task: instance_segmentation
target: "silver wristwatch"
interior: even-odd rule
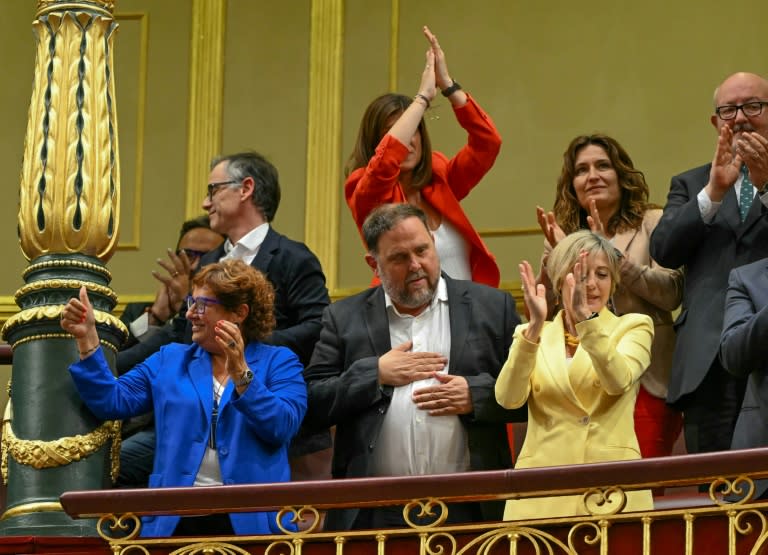
[[[254,378],[253,372],[248,368],[243,374],[240,380],[234,382],[235,386],[240,387],[246,386],[252,382]]]

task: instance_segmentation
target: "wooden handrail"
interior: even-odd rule
[[[283,507],[310,505],[318,509],[400,504],[416,499],[438,497],[444,501],[506,499],[546,494],[551,495],[575,493],[591,488],[618,486],[629,489],[652,485],[682,486],[710,482],[719,477],[734,477],[745,474],[753,478],[768,476],[768,448],[755,449],[594,464],[425,476],[373,478],[204,487],[136,489],[65,492],[60,499],[64,510],[72,517],[92,517],[105,514],[195,514],[273,510]]]

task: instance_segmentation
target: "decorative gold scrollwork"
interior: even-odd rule
[[[243,549],[235,545],[221,542],[202,542],[185,546],[171,552],[169,555],[245,555],[249,555],[249,551]]]
[[[48,279],[46,280],[36,281],[25,285],[18,289],[14,295],[14,301],[18,303],[19,299],[23,296],[36,291],[43,291],[49,289],[71,289],[77,291],[82,285],[86,286],[88,290],[102,295],[110,299],[114,302],[117,302],[117,296],[111,288],[98,284],[75,279]]]
[[[623,510],[626,505],[627,499],[626,494],[623,489],[617,486],[612,486],[605,488],[592,488],[584,492],[580,501],[583,509],[590,515],[601,516],[616,514]]]
[[[744,475],[740,475],[732,479],[721,477],[717,478],[710,484],[709,491],[710,499],[717,505],[740,505],[751,501],[755,492],[755,485],[752,479]]]
[[[581,522],[576,524],[569,530],[568,537],[568,546],[572,552],[577,553],[578,551],[575,546],[578,536],[587,545],[596,545],[603,539],[603,535],[599,526],[594,522]],[[594,535],[589,535],[591,533]]]
[[[519,544],[523,541],[529,543],[536,554],[547,553],[551,555],[555,553],[555,547],[567,554],[575,553],[556,537],[539,529],[527,527],[510,526],[487,532],[477,537],[461,548],[457,555],[466,555],[474,552],[478,555],[487,555],[500,552],[517,553]],[[509,545],[499,551],[495,545],[506,539]]]
[[[276,515],[276,524],[283,533],[292,535],[303,534],[308,534],[314,532],[319,527],[321,520],[319,511],[313,507],[308,505],[300,507],[283,507]],[[282,523],[284,518],[288,515],[292,515],[290,521],[292,524],[296,524],[309,522],[307,515],[312,515],[312,519],[307,529],[302,529],[300,525],[298,531],[285,528]]]
[[[112,281],[112,273],[104,266],[85,261],[75,260],[65,260],[57,259],[55,260],[49,260],[32,264],[25,269],[22,274],[23,279],[33,272],[55,268],[75,267],[100,273],[106,277],[107,281]]]
[[[296,551],[294,544],[292,542],[285,540],[281,540],[270,543],[267,547],[264,552],[265,555],[294,555]],[[282,551],[283,548],[287,551]]]
[[[8,319],[3,327],[2,332],[5,337],[11,329],[19,325],[44,320],[60,320],[64,305],[45,305],[27,309],[15,314]],[[112,314],[98,310],[94,310],[94,316],[97,323],[106,325],[112,328],[119,330],[122,335],[127,336],[128,330],[125,324]],[[72,337],[69,333],[65,337]]]
[[[141,524],[140,518],[132,513],[126,513],[119,516],[112,514],[104,515],[99,518],[96,526],[98,535],[106,541],[111,542],[118,540],[122,542],[130,541],[136,538],[140,532]]]
[[[443,532],[430,534],[425,543],[425,553],[428,555],[456,555],[457,543],[455,537],[451,534]]]
[[[760,526],[759,535],[750,553],[761,553],[763,545],[768,541],[768,520],[765,514],[759,510],[755,509],[740,511],[733,520],[734,528],[741,535],[746,536],[753,533],[754,527],[752,523],[747,521],[747,517],[752,517],[760,522]]]
[[[444,502],[439,499],[431,497],[423,500],[413,500],[403,507],[403,516],[406,523],[412,528],[420,529],[423,528],[433,528],[442,525],[446,520],[448,516],[448,508]],[[417,523],[412,520],[411,513],[419,508],[420,510],[414,517],[419,518],[433,517],[434,521],[425,523]],[[434,512],[435,507],[441,508],[439,515]]]
[[[110,454],[111,460],[111,477],[114,483],[119,473],[120,431],[121,421],[107,421],[88,434],[65,437],[50,441],[18,439],[15,435],[11,425],[13,417],[11,400],[9,400],[3,419],[2,451],[0,455],[0,468],[4,484],[8,484],[8,473],[7,458],[9,453],[17,463],[38,469],[58,467],[86,458],[102,447],[107,440],[112,439]]]

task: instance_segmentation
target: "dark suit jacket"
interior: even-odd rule
[[[735,375],[748,378],[746,393],[736,425],[732,442],[732,449],[740,449],[768,446],[768,259],[734,269],[730,274],[720,351],[720,357],[724,368]],[[768,481],[757,482],[759,496],[768,486]]]
[[[305,245],[276,232],[270,227],[257,255],[250,265],[265,274],[275,288],[275,306],[276,328],[266,343],[288,347],[296,353],[303,364],[308,364],[320,332],[322,312],[330,303],[324,275],[318,259]],[[224,246],[223,245],[202,257],[200,266],[216,262],[224,255]]]
[[[388,321],[383,289],[376,287],[335,303],[326,309],[323,316],[323,327],[309,367],[305,371],[309,396],[306,422],[318,427],[336,426],[335,446],[332,472],[335,478],[365,477],[369,475],[369,465],[393,390],[393,386],[378,386],[378,358],[391,349]],[[494,389],[496,378],[507,357],[515,327],[520,322],[511,297],[506,293],[473,282],[453,280],[444,275],[447,283],[451,333],[450,373],[466,376],[475,412],[460,417],[468,432],[471,470],[509,469],[511,462],[504,422],[526,420],[526,407],[513,411],[504,410],[495,400]],[[331,511],[325,524],[330,529],[349,529],[357,516],[357,510]],[[485,508],[484,517],[490,520],[501,519],[501,503]]]
[[[257,254],[251,265],[265,274],[275,289],[275,306],[276,328],[266,343],[288,347],[296,353],[304,366],[308,363],[320,332],[322,311],[330,302],[323,272],[317,257],[302,243],[292,240],[270,228]],[[175,319],[174,325],[165,326],[162,333],[157,333],[146,341],[118,353],[117,360],[118,372],[122,374],[158,350],[162,345],[172,342],[191,342],[191,333],[182,314]],[[200,267],[218,261],[225,254],[223,245],[201,257]]]
[[[734,268],[768,256],[768,221],[765,208],[756,196],[745,222],[740,221],[737,199],[733,188],[727,193],[713,221],[708,225],[702,220],[696,196],[707,185],[711,164],[688,171],[672,178],[671,187],[663,215],[651,237],[650,250],[652,257],[661,265],[670,268],[684,267],[685,281],[682,309],[676,322],[677,338],[667,400],[672,403],[698,388],[717,356],[722,326],[729,272]]]

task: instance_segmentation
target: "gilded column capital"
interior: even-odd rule
[[[73,1],[59,0],[37,0],[37,6],[36,17],[38,18],[51,12],[66,11],[87,11],[101,14],[106,16],[111,17],[114,12],[114,1],[106,0],[77,0]]]

